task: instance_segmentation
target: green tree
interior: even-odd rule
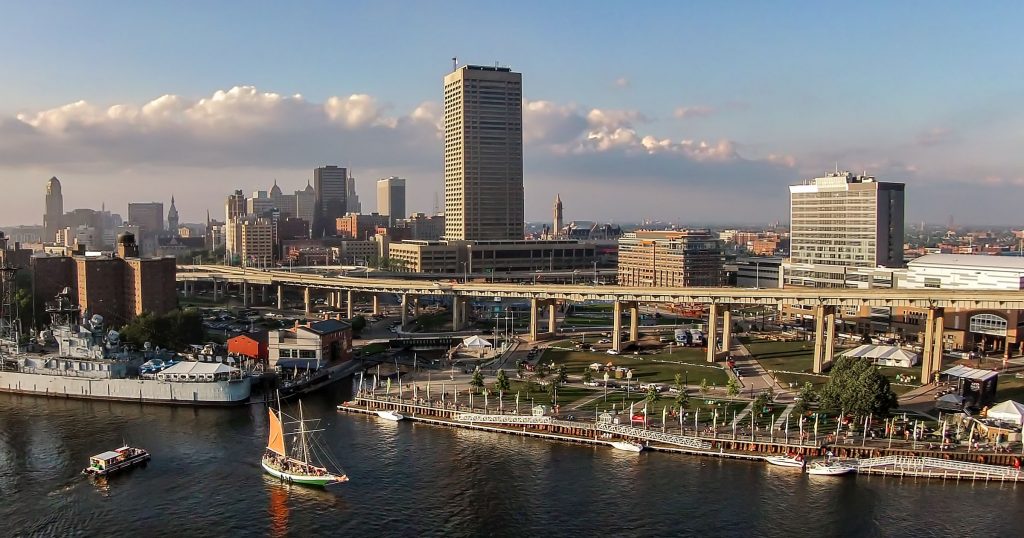
[[[886,417],[892,409],[897,407],[897,397],[891,389],[889,382],[869,361],[850,357],[839,357],[833,365],[829,379],[820,392],[820,405],[824,411],[848,413],[858,417],[864,417],[870,414],[876,417]]]
[[[709,390],[709,386],[707,381],[706,378],[702,378],[701,382],[699,386],[699,390],[702,396],[706,396]]]
[[[500,369],[497,373],[496,377],[495,388],[501,396],[502,395],[510,390],[510,382],[504,370]]]
[[[484,386],[484,380],[483,373],[478,366],[474,371],[470,384],[474,388],[479,392]]]
[[[564,364],[558,366],[556,373],[555,381],[560,385],[564,384],[568,381],[568,377],[567,368]]]
[[[549,395],[551,400],[551,404],[553,405],[557,404],[557,393],[558,385],[555,379],[551,381],[553,382],[548,383],[546,387],[547,394]]]
[[[727,395],[731,397],[735,397],[739,395],[740,389],[738,381],[734,378],[729,378],[726,385],[726,389]]]
[[[679,373],[674,374],[674,387],[678,390],[682,392],[684,390],[683,383],[683,376]]]
[[[591,383],[593,379],[593,377],[592,370],[588,367],[584,369],[582,376],[582,381],[585,383]]]
[[[655,386],[649,386],[645,394],[644,401],[652,405],[658,398],[658,392]]]
[[[770,402],[770,396],[765,392],[760,392],[757,396],[753,402],[752,411],[758,414],[762,414]]]
[[[349,320],[351,328],[354,333],[359,333],[367,326],[367,322],[364,316],[360,315],[357,315]]]
[[[678,391],[675,397],[675,402],[680,412],[689,405],[689,395],[684,388]]]

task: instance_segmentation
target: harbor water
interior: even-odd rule
[[[339,387],[303,400],[305,418],[322,417],[322,436],[352,480],[325,491],[284,485],[264,475],[259,465],[268,432],[264,405],[225,409],[187,408],[0,394],[0,520],[5,523],[0,535],[87,536],[594,536],[1019,536],[1024,487],[1014,484],[869,477],[814,477],[760,463],[657,453],[629,453],[608,448],[569,444],[336,413],[334,405],[348,397],[349,386]],[[97,483],[79,474],[89,456],[119,446],[123,440],[152,452],[150,464]]]

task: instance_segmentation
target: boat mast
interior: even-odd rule
[[[284,454],[282,456],[287,459],[288,458],[287,441],[287,435],[285,434],[284,423],[284,416],[281,409],[280,393],[279,389],[275,391],[276,396],[278,411],[277,416],[281,426],[282,445]]]
[[[303,416],[301,400],[299,402],[300,419],[299,423],[301,444],[302,444],[303,458],[304,463],[309,464],[308,443],[306,439],[306,434],[304,426],[304,420]]]

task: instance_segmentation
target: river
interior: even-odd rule
[[[303,400],[305,415],[323,418],[323,438],[352,480],[328,491],[285,486],[264,475],[258,463],[266,442],[267,420],[263,405],[237,409],[202,409],[0,395],[0,518],[2,535],[120,536],[596,536],[1019,536],[1024,486],[993,483],[948,482],[878,477],[811,477],[760,463],[657,453],[634,454],[608,449],[378,419],[337,413],[333,406],[346,397],[347,386]],[[152,462],[99,484],[79,474],[91,455],[119,446],[123,439],[152,451]]]

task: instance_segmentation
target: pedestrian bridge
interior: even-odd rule
[[[927,457],[892,455],[881,457],[846,461],[856,466],[858,472],[868,474],[877,474],[979,480],[1024,481],[1024,474],[1019,470],[1012,467],[958,461]]]
[[[658,442],[686,448],[701,450],[708,450],[712,448],[710,443],[694,437],[684,436],[619,424],[580,422],[562,420],[548,416],[533,416],[492,414],[460,413],[454,417],[459,422],[517,426],[555,426],[587,430],[594,432],[608,433],[625,437]]]

